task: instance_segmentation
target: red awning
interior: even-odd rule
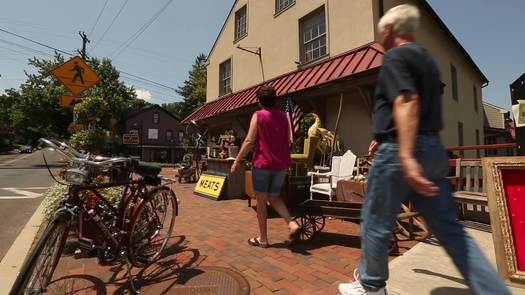
[[[278,96],[282,96],[327,83],[378,67],[382,64],[382,60],[384,51],[380,45],[376,43],[371,43],[316,64],[282,75],[260,84],[251,87],[225,96],[213,101],[207,103],[184,119],[182,123],[188,123],[192,120],[196,121],[211,117],[217,114],[230,111],[253,104],[257,102],[256,93],[261,85],[272,85],[276,90]]]

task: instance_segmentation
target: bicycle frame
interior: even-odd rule
[[[128,215],[126,214],[128,209],[139,205],[147,194],[142,192],[148,188],[143,179],[117,183],[98,184],[86,185],[73,185],[69,187],[68,193],[63,206],[58,210],[54,218],[67,218],[69,221],[76,217],[83,218],[87,212],[86,221],[94,231],[97,238],[101,238],[101,240],[93,240],[94,244],[106,242],[111,248],[113,252],[118,253],[128,246],[128,230],[128,226],[134,222],[132,212]],[[86,201],[81,200],[79,194],[84,191],[89,191],[94,198],[104,204],[115,218],[115,231],[110,230],[103,222],[96,221],[89,213],[90,209]],[[124,188],[119,205],[116,209],[99,191],[100,189],[123,186]],[[80,223],[78,225],[79,234],[81,232]],[[104,260],[100,260],[101,264]]]

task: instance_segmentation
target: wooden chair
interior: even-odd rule
[[[319,143],[319,139],[316,137],[309,137],[304,140],[304,144],[303,153],[299,154],[291,154],[292,164],[295,169],[295,176],[305,175],[309,171],[313,171],[314,167],[314,158],[317,147]],[[302,170],[299,169],[302,168]]]
[[[490,224],[490,219],[488,207],[488,201],[483,179],[481,161],[472,161],[457,159],[456,164],[455,176],[451,178],[455,179],[455,187],[454,198],[458,206],[458,210],[459,218],[463,220],[467,219],[473,221],[488,224]]]

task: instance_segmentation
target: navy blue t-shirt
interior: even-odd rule
[[[387,51],[384,56],[383,64],[380,70],[374,101],[373,126],[373,134],[375,139],[380,141],[386,137],[396,136],[396,131],[393,119],[393,105],[394,99],[400,95],[403,91],[411,91],[417,93],[420,99],[420,110],[419,133],[438,132],[442,129],[442,116],[441,103],[442,85],[439,70],[434,60],[425,48],[413,43],[400,46]]]

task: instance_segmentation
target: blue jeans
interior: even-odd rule
[[[403,174],[398,157],[398,142],[387,142],[380,144],[369,176],[368,188],[361,217],[361,259],[359,267],[360,280],[365,289],[374,290],[385,287],[388,276],[388,258],[387,249],[389,240],[393,232],[395,219],[400,210],[400,203],[406,200],[411,201],[416,210],[421,213],[433,233],[438,239],[459,270],[474,294],[511,294],[473,239],[465,232],[464,228],[458,221],[450,184],[445,177],[449,173],[448,156],[438,136],[418,136],[415,147],[415,156],[423,168],[425,176],[436,184],[439,188],[439,195],[434,197],[425,197],[413,191],[406,181]]]

